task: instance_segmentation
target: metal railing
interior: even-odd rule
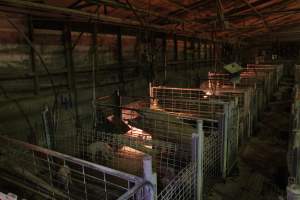
[[[129,199],[145,199],[150,200],[147,196],[155,191],[150,181],[146,179],[83,160],[61,153],[30,144],[9,138],[4,136],[0,136],[0,142],[1,146],[0,153],[0,178],[16,186],[39,195],[46,199],[83,199],[87,200],[94,199],[103,199],[107,200],[114,199],[122,200]]]

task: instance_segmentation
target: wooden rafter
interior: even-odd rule
[[[259,18],[260,18],[264,25],[266,29],[271,30],[271,29],[264,17],[256,8],[256,7],[252,5],[252,4],[247,1],[249,0],[239,0],[243,2],[248,6],[249,6],[252,11],[256,13]]]

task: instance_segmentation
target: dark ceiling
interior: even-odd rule
[[[282,33],[286,37],[293,37],[299,34],[297,27],[300,25],[300,1],[294,0],[105,0],[104,0],[31,0],[31,2],[82,11],[108,17],[122,21],[127,21],[134,22],[143,26],[153,26],[171,31],[187,31],[194,34],[210,37],[213,35],[220,39],[229,39],[233,38],[241,40],[250,39],[268,36],[275,37],[280,37]],[[0,0],[0,6],[6,6],[8,1],[12,7],[13,2],[18,0],[6,1]]]

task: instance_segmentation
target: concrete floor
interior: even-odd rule
[[[293,83],[291,78],[285,77],[281,82],[277,91],[266,109],[262,115],[254,131],[253,136],[248,141],[240,150],[238,163],[235,171],[232,176],[227,178],[224,182],[216,184],[212,189],[208,198],[210,200],[230,200],[234,199],[243,200],[275,200],[285,196],[284,192],[287,183],[288,175],[286,154],[288,146],[288,137],[291,119],[290,113],[291,99],[291,87],[293,87]]]

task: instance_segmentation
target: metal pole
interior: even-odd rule
[[[223,162],[222,177],[225,178],[226,178],[227,172],[227,168],[228,146],[228,121],[229,115],[228,117],[229,112],[229,108],[228,104],[225,104],[224,107],[224,119],[223,134],[224,132],[223,139]]]
[[[202,200],[203,198],[202,194],[203,192],[203,161],[204,141],[203,122],[202,120],[197,120],[197,133],[194,133],[192,136],[192,158],[193,162],[196,162],[196,168],[197,172],[196,179],[196,194],[197,200]]]
[[[42,116],[45,132],[45,138],[47,146],[47,148],[52,149],[53,149],[52,142],[51,138],[50,133],[49,127],[47,114],[49,111],[48,107],[46,105],[45,108],[43,112],[42,111]]]
[[[296,168],[296,183],[299,184],[300,184],[300,147],[297,147],[296,160],[297,161]]]
[[[146,155],[143,159],[143,173],[145,181],[152,183],[154,187],[156,184],[155,175],[153,175],[152,166],[152,157],[148,155]],[[156,191],[155,193],[156,190],[149,186],[145,186],[145,190],[144,192],[145,198],[143,199],[148,200],[154,200],[156,195],[155,196]]]
[[[152,86],[152,82],[149,82],[149,96],[152,97],[153,97],[153,91]]]

